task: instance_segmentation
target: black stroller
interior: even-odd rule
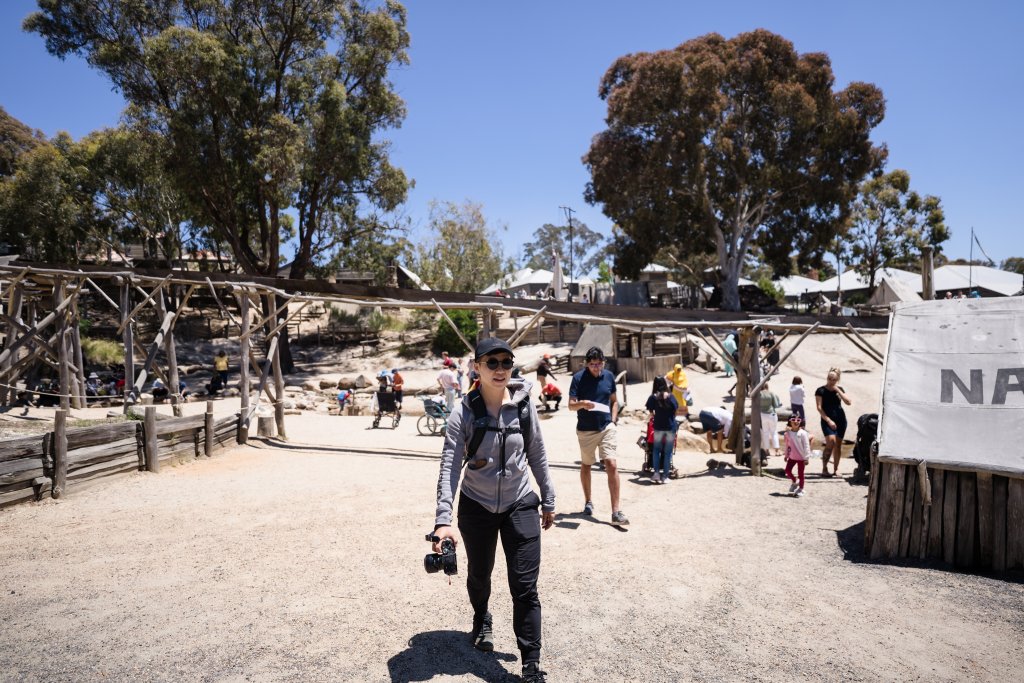
[[[853,451],[853,456],[857,465],[854,472],[854,480],[862,480],[869,475],[871,467],[871,457],[872,449],[877,447],[878,414],[873,413],[861,415],[857,421],[858,430]]]
[[[376,391],[376,398],[377,408],[374,415],[373,428],[378,428],[383,417],[390,416],[392,419],[392,428],[397,428],[401,418],[401,414],[395,398],[395,394],[391,391]]]

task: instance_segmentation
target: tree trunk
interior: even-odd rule
[[[722,296],[721,309],[728,311],[741,311],[741,305],[738,291],[739,265],[729,261],[722,268],[722,278],[720,284]]]

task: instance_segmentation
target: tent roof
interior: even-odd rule
[[[553,271],[545,269],[538,269],[524,268],[504,276],[498,281],[480,292],[482,294],[489,294],[498,289],[509,290],[530,285],[541,285],[546,287],[551,283],[553,276]],[[589,278],[584,277],[571,280],[575,285],[594,285],[594,281]],[[565,283],[569,283],[567,277]]]
[[[935,269],[934,274],[934,287],[936,291],[955,290],[964,290],[965,294],[970,289],[979,288],[991,291],[1006,296],[1012,296],[1022,289],[1022,275],[986,266],[950,265],[945,265]]]
[[[858,274],[853,268],[844,271],[840,276],[836,276],[822,282],[818,291],[827,292],[833,292],[838,289],[844,292],[867,289],[869,285],[867,278]],[[880,269],[876,274],[876,282],[880,282],[883,277],[887,277],[893,280],[897,280],[909,285],[917,291],[921,291],[921,274],[894,268]]]
[[[816,292],[821,291],[822,282],[817,280],[797,275],[792,275],[775,280],[774,284],[782,289],[786,297],[797,297],[801,295],[805,292]]]
[[[883,305],[898,302],[921,301],[922,299],[918,292],[909,284],[894,278],[883,276],[868,302],[870,305]]]

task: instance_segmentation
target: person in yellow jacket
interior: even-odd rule
[[[221,384],[226,387],[228,378],[229,360],[225,350],[221,349],[214,357],[214,367],[219,376]]]
[[[677,415],[688,415],[688,404],[692,403],[688,386],[688,378],[681,364],[676,364],[673,369],[665,377],[674,396],[678,404]]]

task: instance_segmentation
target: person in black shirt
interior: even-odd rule
[[[822,477],[829,477],[837,475],[843,439],[847,428],[847,420],[842,404],[851,405],[852,403],[838,384],[841,375],[839,368],[831,368],[827,375],[826,385],[819,387],[815,392],[816,406],[821,418],[821,429],[826,441],[822,451],[823,463]],[[833,462],[833,470],[830,474],[827,466],[831,455]]]

